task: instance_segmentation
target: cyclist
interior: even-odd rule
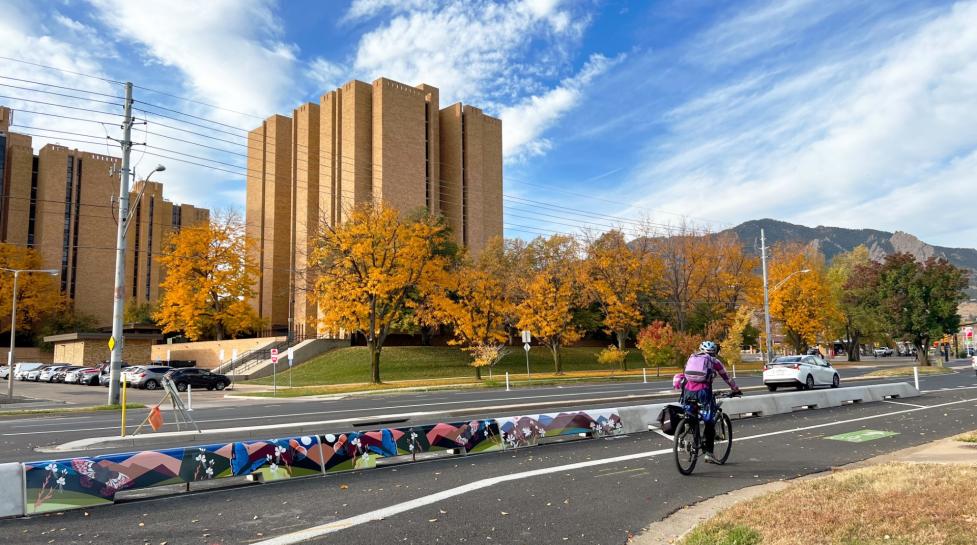
[[[700,344],[698,351],[689,358],[685,366],[681,400],[683,404],[692,401],[698,402],[700,410],[700,416],[705,424],[704,449],[704,460],[708,463],[718,463],[713,455],[715,435],[715,415],[718,407],[713,394],[712,383],[717,373],[729,385],[734,396],[741,395],[741,391],[727,373],[722,363],[718,358],[719,347],[714,341],[706,340]]]

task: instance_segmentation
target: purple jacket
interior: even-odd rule
[[[710,356],[711,363],[712,367],[721,378],[734,390],[738,389],[733,379],[731,379],[721,361],[717,358]],[[707,382],[698,382],[686,381],[685,386],[686,391],[694,392],[712,388],[712,381],[716,376],[710,373],[710,380]]]

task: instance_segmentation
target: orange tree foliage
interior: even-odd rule
[[[688,357],[698,348],[699,341],[697,337],[683,332],[674,330],[669,324],[661,321],[654,321],[640,331],[637,336],[637,345],[647,365],[657,368],[660,374],[661,367],[672,366],[683,368]]]
[[[254,287],[258,271],[257,266],[249,259],[243,223],[238,215],[230,212],[218,216],[208,223],[199,223],[183,228],[168,238],[166,245],[168,249],[159,259],[166,272],[164,280],[160,285],[162,294],[154,317],[165,332],[183,332],[191,341],[211,337],[219,340],[227,336],[233,337],[261,327],[261,321],[249,301],[255,296]]]
[[[758,265],[758,260],[746,253],[734,234],[712,234],[697,230],[691,226],[679,226],[670,236],[653,238],[651,244],[662,265],[662,270],[656,290],[664,297],[663,304],[673,326],[680,331],[696,330],[701,331],[712,321],[726,319],[741,302],[760,288],[760,282],[754,271]],[[692,324],[696,314],[704,314],[699,318],[706,323]]]
[[[500,238],[492,239],[476,260],[467,260],[458,267],[443,275],[439,288],[432,290],[427,299],[428,317],[433,323],[450,325],[453,331],[453,339],[448,343],[456,345],[463,345],[472,356],[477,378],[481,379],[481,367],[493,364],[498,360],[492,355],[499,352],[507,337],[506,327],[515,312],[514,296],[509,279],[513,271],[507,265],[505,242]]]
[[[829,283],[823,255],[811,248],[797,244],[781,244],[774,247],[769,268],[770,308],[771,317],[781,321],[788,341],[797,352],[803,352],[809,346],[817,343],[818,338],[827,334],[838,313]],[[797,273],[807,269],[808,273]]]
[[[59,279],[46,273],[21,273],[18,278],[17,295],[17,331],[31,331],[47,316],[65,309],[68,305],[60,294]],[[40,254],[33,249],[0,242],[0,268],[27,270],[43,268]],[[13,289],[14,273],[0,270],[0,318],[9,330]]]
[[[315,240],[310,259],[316,281],[313,296],[322,311],[321,324],[328,329],[359,333],[365,336],[371,356],[371,382],[380,383],[380,353],[393,325],[402,320],[418,294],[422,296],[431,293],[444,279],[449,259],[438,251],[446,245],[449,232],[444,224],[428,216],[413,221],[402,218],[394,209],[378,204],[361,206],[352,210],[349,219],[339,226],[323,225]]]
[[[578,244],[573,238],[561,235],[554,235],[548,238],[537,238],[528,247],[530,272],[523,299],[517,308],[518,328],[528,330],[551,349],[556,373],[562,375],[561,348],[582,338],[583,333],[575,321],[575,311],[585,303],[577,271],[580,264]]]
[[[641,325],[642,317],[639,306],[639,295],[648,292],[661,275],[660,261],[653,258],[647,238],[640,238],[629,244],[620,230],[611,230],[586,243],[586,256],[580,266],[581,284],[587,294],[601,309],[605,330],[616,337],[618,349],[623,350],[630,332]]]

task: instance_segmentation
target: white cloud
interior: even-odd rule
[[[577,75],[566,79],[558,86],[540,95],[532,96],[515,105],[503,108],[500,113],[503,123],[503,153],[506,158],[512,160],[545,153],[551,146],[550,140],[540,136],[581,101],[587,86],[595,78],[623,59],[623,55],[610,59],[602,55],[594,54]]]
[[[888,40],[843,51],[799,73],[756,74],[692,100],[668,114],[669,136],[646,149],[648,158],[635,175],[629,190],[648,196],[635,205],[690,210],[694,215],[717,216],[737,221],[766,215],[804,223],[910,231],[925,240],[927,235],[951,237],[958,242],[977,238],[977,229],[938,203],[960,193],[977,154],[977,64],[977,2],[958,3],[935,18],[928,12],[912,32],[894,34]]]
[[[366,80],[382,76],[410,83],[426,82],[440,88],[445,103],[461,100],[484,103],[488,96],[497,99],[519,97],[536,70],[552,75],[566,59],[565,48],[579,39],[582,27],[571,23],[575,16],[557,1],[517,0],[501,3],[452,0],[435,7],[408,10],[401,6],[396,16],[378,28],[363,35],[359,43],[353,66],[355,72]],[[542,59],[551,66],[532,66]]]
[[[317,91],[324,91],[336,88],[342,84],[347,76],[348,72],[347,68],[321,57],[316,57],[309,65],[304,75],[314,84]]]
[[[185,75],[187,91],[199,99],[231,109],[264,116],[290,105],[296,94],[295,78],[296,50],[294,46],[282,40],[283,28],[272,9],[274,4],[271,0],[212,0],[205,2],[178,0],[132,2],[124,0],[90,0],[108,29],[114,30],[124,39],[145,46],[149,63],[155,62],[174,67]]]

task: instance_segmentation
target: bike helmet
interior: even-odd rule
[[[704,340],[699,346],[699,351],[707,353],[711,355],[716,355],[719,351],[719,347],[714,341]]]

